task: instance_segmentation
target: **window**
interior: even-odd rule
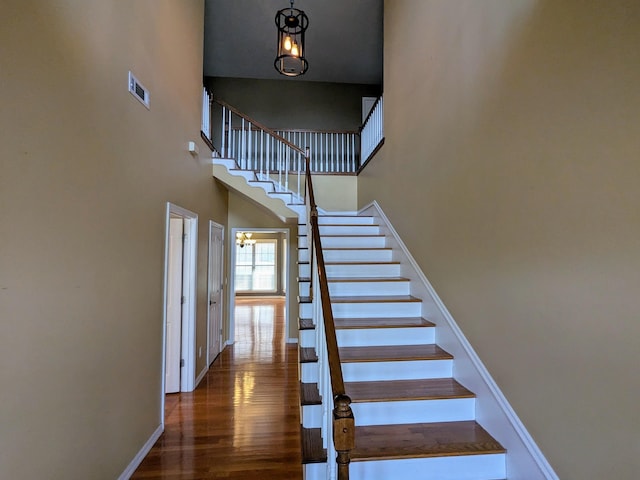
[[[235,287],[236,291],[259,292],[273,292],[277,290],[276,248],[277,244],[276,240],[257,240],[255,244],[236,248],[236,256]]]

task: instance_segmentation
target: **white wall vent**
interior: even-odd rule
[[[149,92],[137,79],[132,73],[133,72],[129,71],[128,76],[128,86],[129,92],[143,104],[149,110]]]

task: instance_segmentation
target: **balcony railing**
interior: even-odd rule
[[[368,162],[382,145],[384,141],[383,105],[383,98],[381,95],[372,108],[361,129],[361,154],[362,162],[360,169]]]
[[[312,173],[330,173],[355,174],[360,166],[360,136],[358,132],[352,131],[293,130],[275,129],[277,133],[291,142],[303,149],[309,148],[310,154],[310,167]]]

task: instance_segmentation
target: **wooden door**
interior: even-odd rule
[[[223,272],[224,256],[223,243],[224,227],[211,222],[210,227],[209,254],[208,279],[209,303],[209,309],[208,316],[209,320],[208,331],[208,363],[211,364],[220,352],[222,344],[223,308]]]
[[[165,354],[165,393],[174,393],[180,391],[181,352],[182,303],[183,293],[182,289],[183,281],[183,218],[170,218],[169,235],[166,312],[166,347]]]

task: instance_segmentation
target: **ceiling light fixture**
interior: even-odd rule
[[[277,11],[275,18],[275,22],[278,30],[277,47],[277,54],[274,64],[277,71],[286,76],[294,77],[304,74],[308,68],[308,63],[305,57],[305,32],[309,23],[307,15],[303,11],[293,7],[294,0],[290,0],[291,7]]]
[[[253,233],[249,232],[237,232],[236,235],[236,244],[241,248],[242,248],[246,245],[252,245],[256,243],[256,240],[251,239]]]

